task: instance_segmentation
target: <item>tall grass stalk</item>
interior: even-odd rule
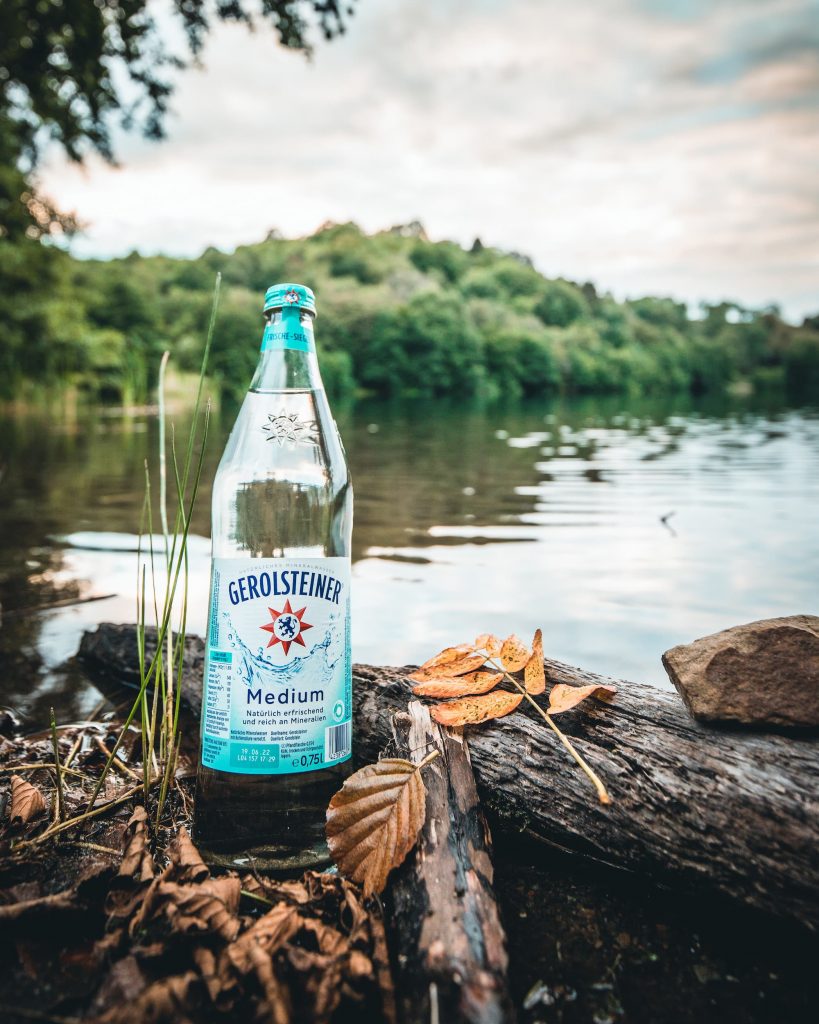
[[[206,402],[200,425],[203,390],[218,308],[221,275],[217,275],[211,312],[183,465],[180,472],[172,429],[171,452],[177,497],[173,528],[169,523],[167,505],[167,437],[165,396],[164,392],[168,353],[163,354],[159,377],[159,504],[165,556],[164,588],[157,589],[150,475],[146,464],[145,502],[138,546],[139,576],[137,640],[140,677],[139,690],[88,802],[84,815],[92,811],[112,764],[135,717],[139,714],[143,765],[142,792],[147,803],[153,785],[160,784],[155,818],[159,821],[174,777],[179,751],[179,702],[187,622],[189,565],[188,556],[188,535],[201,477],[210,416],[210,401]],[[156,632],[156,647],[149,661],[146,654],[146,570],[150,570]],[[180,605],[177,633],[174,638],[172,627],[174,605],[178,597]],[[148,562],[146,566],[143,542],[144,531],[148,535]],[[147,698],[152,683],[153,689],[151,700]]]
[[[159,370],[158,394],[159,416],[159,477],[160,485],[159,506],[165,554],[166,573],[170,575],[170,539],[167,512],[167,455],[166,432],[165,376],[170,354],[167,349],[163,354]],[[164,674],[167,684],[163,689],[163,706],[167,715],[173,700],[173,634],[169,631],[166,641],[166,658]],[[183,586],[184,600],[187,600],[187,570]],[[166,749],[162,753],[170,762],[170,751]],[[167,749],[167,736],[165,736],[165,746]],[[187,567],[187,549],[185,555]],[[184,626],[181,631],[184,635]]]

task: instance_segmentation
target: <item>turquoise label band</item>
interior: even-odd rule
[[[305,327],[301,320],[299,308],[283,308],[280,320],[265,327],[261,345],[261,352],[287,350],[303,352],[315,352],[315,347],[312,330]]]

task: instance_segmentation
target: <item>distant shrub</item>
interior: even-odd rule
[[[446,281],[451,283],[457,281],[468,265],[469,255],[455,243],[449,242],[432,243],[418,240],[410,251],[410,260],[415,267],[424,273],[439,273]]]
[[[363,284],[375,284],[381,281],[383,275],[379,266],[369,255],[364,252],[354,250],[348,251],[343,249],[332,253],[329,258],[329,265],[330,273],[335,277],[350,277]]]
[[[789,388],[798,395],[812,398],[815,402],[819,402],[819,331],[799,330],[795,334],[785,357],[785,380]]]
[[[646,297],[631,301],[627,304],[641,319],[659,326],[670,326],[680,330],[685,330],[688,321],[686,305],[668,298]]]
[[[558,391],[561,383],[560,366],[551,340],[545,334],[537,335],[522,331],[496,334],[487,340],[484,352],[486,368],[490,379],[497,380],[503,394],[540,395]]]
[[[321,363],[321,375],[326,391],[331,398],[343,398],[355,394],[356,385],[352,359],[348,353],[340,350],[323,350],[320,355]]]
[[[539,278],[539,297],[534,307],[534,312],[546,326],[566,327],[583,317],[589,315],[589,307],[583,292],[574,285],[558,280],[544,282]]]

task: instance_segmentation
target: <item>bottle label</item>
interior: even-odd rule
[[[343,557],[268,559],[243,557],[213,559],[202,713],[202,764],[224,772],[252,774],[289,774],[317,770],[351,757],[352,695],[350,639],[350,561]]]
[[[261,347],[262,352],[273,350],[291,350],[303,352],[315,352],[315,344],[312,329],[301,322],[300,309],[284,307],[281,313],[281,318],[274,323],[267,324],[264,329]]]

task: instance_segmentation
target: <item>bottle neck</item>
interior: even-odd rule
[[[272,309],[267,314],[262,340],[260,358],[251,385],[251,391],[263,392],[287,390],[317,390],[323,388],[316,356],[313,329],[313,316],[308,312],[296,308]]]

